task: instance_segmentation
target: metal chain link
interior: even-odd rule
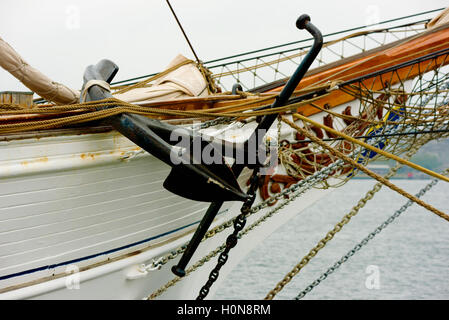
[[[198,125],[194,124],[192,129],[197,130],[205,129],[210,127],[222,124],[228,124],[236,121],[237,118],[233,117],[234,118],[224,117],[220,117],[215,119],[207,121],[206,121]]]
[[[338,268],[363,247],[367,245],[370,240],[371,240],[389,225],[411,206],[414,202],[410,200],[405,204],[379,226],[359,243],[356,245],[345,255],[333,265],[329,268],[319,277],[315,280],[296,296],[295,299],[298,300],[302,299],[304,296],[310,292],[323,281],[331,274],[335,272]],[[421,197],[434,186],[438,183],[439,179],[434,179],[417,193],[415,196],[419,198]],[[449,169],[447,169],[441,174],[445,174],[449,173]]]
[[[228,255],[231,249],[237,245],[238,239],[238,235],[244,227],[246,223],[246,219],[250,211],[251,207],[255,200],[255,194],[257,190],[258,186],[259,174],[259,170],[255,169],[252,174],[250,187],[247,193],[249,197],[244,203],[241,209],[241,212],[234,221],[234,230],[232,234],[227,237],[226,242],[226,246],[223,252],[220,253],[216,267],[210,272],[209,277],[206,283],[201,289],[199,294],[196,300],[202,300],[206,297],[209,292],[210,288],[217,279],[218,278],[220,269],[224,266],[228,259]]]
[[[318,182],[320,182],[328,178],[330,174],[333,170],[337,170],[341,168],[344,164],[344,160],[337,160],[332,164],[309,176],[288,188],[287,188],[265,200],[260,203],[252,208],[251,211],[252,213],[257,212],[269,206],[273,201],[282,199],[283,197],[288,196],[309,184],[313,184],[314,185]]]

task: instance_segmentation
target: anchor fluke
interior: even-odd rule
[[[196,165],[192,170],[188,171],[173,167],[163,185],[168,191],[188,199],[207,202],[224,201],[245,201],[248,196],[242,192],[231,169],[224,165]]]

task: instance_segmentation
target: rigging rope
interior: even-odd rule
[[[129,91],[133,89],[143,87],[147,85],[149,83],[156,80],[185,65],[190,64],[195,64],[195,62],[191,60],[187,59],[157,74],[139,82],[132,85],[115,87],[111,87],[111,89],[120,89],[116,91],[115,90],[114,94],[121,94]]]
[[[322,147],[328,150],[339,158],[341,159],[362,171],[369,176],[377,180],[393,190],[415,202],[421,206],[434,213],[444,219],[449,221],[449,215],[446,214],[408,193],[390,182],[349,157],[332,147],[328,145],[291,121],[284,117],[281,117],[283,121]],[[442,175],[434,173],[431,175],[438,178]],[[447,181],[449,178],[442,176],[441,180]],[[406,163],[409,162],[399,158],[401,163]]]
[[[422,172],[439,179],[449,182],[449,178],[448,178],[428,169],[427,169],[416,164],[401,158],[395,155],[370,145],[364,142],[354,138],[342,132],[336,130],[303,116],[296,113],[292,116],[297,119],[302,120],[333,134],[341,137],[348,141],[350,141],[370,150],[382,155],[388,158],[396,161]],[[282,120],[294,128],[298,130],[298,126],[284,117]],[[304,132],[304,129],[300,129],[300,131]],[[322,143],[321,139],[319,143]],[[307,133],[309,136],[311,134]],[[329,149],[331,152],[333,150]]]
[[[133,113],[148,116],[172,116],[192,118],[193,117],[214,118],[218,117],[243,118],[286,112],[308,104],[321,98],[326,95],[317,96],[317,97],[281,107],[255,111],[249,111],[255,107],[252,105],[274,98],[272,96],[259,99],[255,99],[233,106],[233,108],[244,110],[249,110],[246,112],[236,112],[232,111],[222,112],[217,112],[220,108],[199,111],[195,110],[175,110],[140,106],[129,103],[113,98],[105,99],[92,102],[69,105],[65,106],[44,108],[35,110],[11,110],[11,104],[0,104],[0,108],[4,107],[9,110],[0,113],[0,115],[19,114],[37,114],[54,113],[60,110],[76,110],[84,107],[87,109],[94,109],[95,111],[74,115],[70,115],[59,118],[46,120],[26,121],[15,123],[0,124],[0,133],[7,133],[54,128],[60,127],[66,125],[74,124],[103,119],[112,116],[124,113]],[[107,109],[95,110],[97,108],[106,108]],[[230,107],[222,107],[228,109]]]

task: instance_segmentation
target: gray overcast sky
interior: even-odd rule
[[[83,72],[86,66],[104,58],[112,59],[121,68],[115,81],[159,71],[165,67],[176,54],[180,53],[194,59],[167,5],[165,0],[108,0],[0,0],[0,36],[18,51],[26,61],[54,80],[77,89],[81,88]],[[295,21],[302,12],[309,14],[313,22],[324,34],[358,26],[448,6],[448,2],[443,0],[369,0],[365,1],[359,0],[309,0],[305,1],[275,0],[170,0],[192,43],[201,60],[205,61],[238,53],[301,39],[308,38],[307,32],[296,30]],[[27,90],[16,79],[0,68],[0,90]]]

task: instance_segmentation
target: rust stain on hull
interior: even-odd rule
[[[48,162],[48,157],[42,157],[40,158],[27,161],[26,160],[19,163],[22,164],[20,165],[26,166],[38,163],[43,163]]]

